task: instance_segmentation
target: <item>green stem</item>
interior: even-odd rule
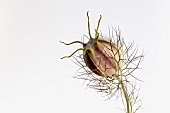
[[[129,98],[129,96],[127,90],[124,85],[124,84],[120,78],[118,76],[117,79],[121,85],[121,87],[123,91],[125,97],[127,109],[127,113],[132,113],[132,109],[131,102]]]

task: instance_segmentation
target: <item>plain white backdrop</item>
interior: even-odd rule
[[[79,40],[83,37],[83,34],[87,34],[87,20],[86,13],[88,10],[91,20],[91,25],[92,31],[96,26],[100,14],[104,18],[102,18],[100,30],[103,34],[108,35],[108,27],[111,26],[115,27],[119,26],[126,42],[133,41],[138,45],[140,50],[144,50],[145,56],[143,63],[141,64],[142,70],[138,70],[136,77],[146,81],[141,83],[141,97],[143,102],[142,105],[143,109],[142,109],[136,113],[165,112],[170,112],[168,104],[170,100],[169,95],[170,95],[169,90],[170,83],[169,64],[170,52],[169,54],[170,42],[170,2],[167,0],[0,0],[0,113],[66,113],[70,112],[79,113],[89,113],[96,112],[101,113],[105,112],[110,113],[124,113],[115,107],[116,104],[122,104],[114,100],[104,101],[105,99],[101,95],[90,89],[85,89],[82,85],[83,81],[72,78],[79,67],[74,64],[71,60],[67,59],[61,60],[60,58],[65,55],[69,55],[74,50],[79,47],[78,45],[66,46],[58,42],[61,40],[67,42]]]

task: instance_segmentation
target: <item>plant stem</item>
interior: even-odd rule
[[[126,88],[125,87],[124,83],[122,81],[119,77],[118,75],[117,79],[121,85],[121,87],[123,91],[126,102],[127,109],[127,113],[132,113],[132,109],[131,102],[129,98],[129,96]]]

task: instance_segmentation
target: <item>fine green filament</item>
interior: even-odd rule
[[[99,38],[99,34],[98,31],[101,20],[102,16],[100,14],[100,18],[99,18],[97,27],[95,31],[96,32],[95,36],[96,40]]]
[[[75,50],[71,55],[62,57],[61,59],[68,58],[69,58],[74,55],[77,51],[81,50],[85,50],[82,48],[78,48],[80,49]]]
[[[70,45],[75,43],[79,43],[83,45],[84,43],[80,41],[74,41],[70,43],[66,43],[61,41],[60,42],[66,45]]]
[[[88,30],[90,38],[91,40],[92,38],[90,31],[90,19],[87,11],[88,24]]]

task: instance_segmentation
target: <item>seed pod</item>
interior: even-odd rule
[[[80,53],[77,57],[76,55],[72,58],[75,58],[76,62],[75,63],[80,66],[80,71],[82,68],[84,72],[80,72],[75,78],[82,79],[89,82],[88,83],[87,85],[94,89],[95,89],[99,92],[101,92],[105,93],[111,97],[108,98],[110,98],[115,95],[118,95],[115,97],[123,97],[124,94],[124,98],[122,98],[122,102],[126,102],[123,105],[126,103],[126,113],[134,113],[133,111],[135,111],[139,109],[140,105],[134,110],[132,108],[137,101],[137,100],[138,95],[134,92],[138,92],[138,89],[136,89],[136,85],[133,84],[133,79],[138,80],[137,78],[132,75],[132,74],[135,70],[139,68],[139,65],[144,56],[142,55],[137,56],[137,50],[139,49],[132,49],[133,45],[133,43],[129,43],[129,45],[126,44],[120,34],[119,28],[118,31],[114,29],[116,35],[116,39],[114,39],[114,42],[102,36],[99,36],[98,30],[100,22],[100,21],[102,17],[100,16],[98,23],[97,29],[95,29],[95,36],[93,39],[90,32],[90,25],[88,13],[87,11],[88,23],[89,41],[86,43],[79,41],[74,41],[70,43],[68,43],[60,42],[66,45],[70,45],[76,43],[82,44],[82,48],[80,48],[74,51],[71,55],[63,57],[64,58],[69,58],[74,55],[77,51],[82,50],[84,54]],[[131,52],[128,51],[133,51]]]
[[[113,75],[117,75],[118,69],[119,54],[117,53],[119,52],[115,45],[109,40],[105,38],[96,38],[94,39],[90,39],[88,43],[84,45],[83,57],[86,65],[91,71],[100,76],[108,77],[112,77]]]

